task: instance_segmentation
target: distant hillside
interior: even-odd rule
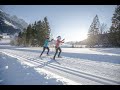
[[[22,19],[20,19],[16,16],[11,16],[3,11],[1,9],[0,11],[0,34],[4,33],[13,34],[17,33],[21,31],[29,25]]]

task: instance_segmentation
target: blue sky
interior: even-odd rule
[[[15,15],[19,17],[20,18],[24,19],[27,23],[34,23],[36,21],[42,20],[46,15],[50,24],[53,36],[55,38],[59,35],[63,37],[61,38],[65,38],[65,41],[80,41],[86,38],[87,36],[88,31],[89,27],[92,22],[92,21],[96,14],[98,15],[100,23],[106,23],[108,28],[110,27],[111,23],[111,19],[113,15],[116,5],[6,5],[5,7],[4,5],[4,10],[11,15]]]

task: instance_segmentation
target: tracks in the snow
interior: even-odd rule
[[[78,82],[76,83],[89,84],[108,84],[106,85],[113,84],[120,84],[120,82],[115,81],[101,77],[89,74],[81,71],[77,69],[72,68],[57,64],[59,63],[59,61],[57,62],[53,60],[50,60],[48,57],[46,61],[45,59],[41,60],[40,58],[35,58],[39,56],[35,54],[30,52],[28,53],[22,52],[24,51],[9,50],[5,50],[5,52],[2,52],[10,56],[23,60],[30,63],[34,64],[36,66],[33,68],[42,68],[46,70],[48,70],[57,74],[63,77],[65,77],[69,79]]]

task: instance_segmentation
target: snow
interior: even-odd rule
[[[42,61],[39,57],[40,52],[41,54],[42,48],[40,47],[19,47],[4,45],[0,45],[0,69],[1,73],[0,78],[0,84],[5,84],[3,85],[10,84],[14,84],[20,84],[25,85],[23,84],[31,85],[29,84],[40,85],[119,85],[120,83],[120,48],[62,48],[62,54],[61,54],[63,58],[56,58],[56,61],[50,59],[50,57],[52,58],[54,54],[55,49],[54,48],[50,48],[50,56],[47,57],[45,53],[43,55],[43,59]]]
[[[36,72],[33,68],[31,68],[28,66],[24,64],[19,62],[16,58],[12,58],[3,54],[1,54],[0,61],[0,85],[60,85],[63,83],[61,82],[60,81],[55,79],[56,78],[49,77],[44,73],[40,73]]]
[[[1,13],[2,12],[4,11],[0,9]]]
[[[61,47],[66,48],[71,48],[72,46],[73,45],[63,43],[61,46]]]
[[[17,27],[13,25],[13,24],[5,20],[4,21],[7,25],[11,26],[16,29],[17,29]]]
[[[11,40],[9,39],[1,39],[0,42],[0,44],[9,44]]]

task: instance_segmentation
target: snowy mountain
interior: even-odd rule
[[[29,25],[22,19],[19,19],[18,17],[14,15],[15,16],[10,16],[10,15],[1,10],[0,11],[0,34],[4,33],[13,34],[17,32],[17,33],[21,31]]]
[[[11,19],[16,22],[17,22],[22,25],[23,28],[25,28],[29,25],[22,19],[19,19],[18,17],[14,15],[15,16],[11,16]]]

